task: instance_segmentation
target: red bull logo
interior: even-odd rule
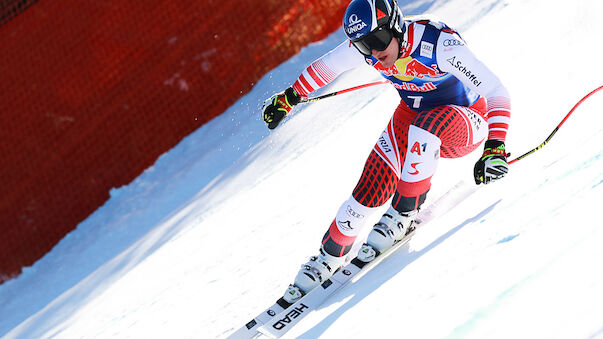
[[[407,57],[396,61],[393,66],[389,68],[385,68],[378,62],[374,67],[385,75],[388,76],[392,76],[403,81],[411,81],[416,78],[422,79],[426,77],[439,77],[445,75],[436,69],[425,65],[419,61],[411,57]]]
[[[437,77],[443,75],[443,73],[441,73],[435,69],[427,66],[415,59],[412,59],[406,66],[404,75],[410,77],[416,77],[420,79],[424,78],[425,76],[432,77]]]

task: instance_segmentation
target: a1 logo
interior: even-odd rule
[[[420,156],[423,154],[421,153],[426,151],[427,143],[422,144],[422,145],[417,142],[415,142],[412,147],[410,152],[413,153],[415,153]]]

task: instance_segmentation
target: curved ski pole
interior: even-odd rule
[[[384,84],[389,83],[389,81],[385,80],[383,81],[379,81],[365,84],[338,91],[329,93],[316,97],[310,98],[306,98],[301,100],[300,103],[306,103],[318,101],[326,98],[341,94],[360,89],[372,86]]]
[[[549,142],[559,129],[565,122],[578,106],[582,104],[586,99],[603,88],[603,86],[601,86],[596,89],[592,91],[579,101],[569,112],[546,139],[545,141],[535,148],[524,154],[510,161],[508,164],[512,164],[524,158],[545,146]]]

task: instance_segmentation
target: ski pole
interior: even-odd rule
[[[509,164],[511,164],[517,161],[522,159],[540,149],[546,145],[549,142],[559,129],[565,122],[578,106],[582,104],[586,99],[603,88],[603,86],[601,86],[596,89],[592,91],[579,101],[569,112],[546,139],[545,141],[535,148],[520,156],[510,161]]]
[[[317,101],[330,97],[348,92],[368,87],[383,84],[389,83],[389,81],[379,81],[365,84],[338,91],[330,93],[325,94],[317,97],[310,98],[306,98],[301,100],[300,103],[305,103]]]

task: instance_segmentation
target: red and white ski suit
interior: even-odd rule
[[[332,81],[343,72],[367,63],[380,72],[399,92],[401,101],[366,162],[362,175],[350,198],[342,205],[323,239],[323,247],[330,255],[339,256],[347,254],[351,248],[367,217],[394,196],[392,204],[395,209],[401,212],[417,209],[424,201],[440,156],[447,158],[461,157],[475,150],[485,138],[505,141],[510,115],[510,100],[508,92],[497,77],[471,52],[462,38],[445,24],[428,20],[406,21],[406,41],[400,57],[391,68],[384,68],[376,58],[363,56],[347,41],[312,63],[298,78],[293,87],[298,94],[305,96]]]

